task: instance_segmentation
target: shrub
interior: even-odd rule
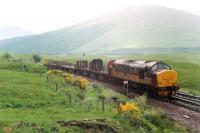
[[[5,106],[9,108],[9,107],[13,107],[14,106],[10,103],[6,103]]]
[[[75,83],[75,84],[79,86],[81,90],[85,90],[88,84],[89,84],[88,80],[80,76],[78,76],[77,78],[76,76]]]
[[[24,64],[23,68],[24,66],[24,71],[32,73],[36,73],[40,74],[41,77],[41,74],[46,72],[47,70],[47,69],[44,65],[40,64]]]
[[[4,58],[8,60],[13,57],[8,53],[7,52],[1,56],[3,57],[1,58]]]
[[[16,103],[12,106],[15,108],[19,108],[23,107],[23,104],[21,103]]]
[[[41,61],[41,57],[39,55],[35,54],[34,53],[33,58],[35,62],[40,62]]]
[[[74,79],[74,78],[73,74],[68,73],[67,72],[64,76],[66,80],[66,82],[71,83],[73,83]]]
[[[138,106],[134,103],[131,103],[127,102],[125,103],[120,103],[119,106],[119,111],[122,113],[128,113],[129,112],[133,114],[140,114],[140,110]]]

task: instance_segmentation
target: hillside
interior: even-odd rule
[[[125,48],[164,48],[168,47],[172,48],[179,47],[199,47],[200,38],[198,36],[200,33],[200,17],[191,14],[183,11],[162,7],[150,5],[143,5],[126,9],[116,12],[107,14],[98,18],[82,23],[54,31],[41,34],[37,35],[22,37],[0,41],[0,49],[7,51],[11,51],[21,53],[64,53],[87,52],[105,52]]]

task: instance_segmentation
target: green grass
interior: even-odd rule
[[[200,97],[200,82],[199,84],[200,78],[200,65],[186,62],[182,62],[178,63],[177,62],[167,61],[172,64],[174,69],[178,72],[179,80],[179,82],[181,89],[180,91],[182,91],[196,95],[199,95]]]
[[[95,111],[88,113],[81,108],[79,104],[69,104],[69,100],[65,93],[55,90],[54,85],[50,84],[47,84],[46,80],[46,76],[42,76],[41,78],[36,74],[32,74],[23,72],[19,72],[7,70],[0,70],[1,74],[0,75],[0,107],[1,121],[6,121],[11,123],[23,120],[24,121],[30,121],[35,122],[41,124],[45,123],[52,124],[56,122],[56,120],[61,120],[88,119],[92,119],[100,117],[101,118],[110,118],[114,115],[112,113],[107,111],[104,114],[100,111],[97,112]],[[87,95],[88,98],[94,98],[95,94],[92,92],[94,91],[90,86]],[[66,85],[66,90],[71,89],[76,89],[78,92],[78,89],[70,85]],[[87,100],[84,102],[88,102]]]
[[[166,118],[163,113],[159,112],[156,110],[149,107],[145,107],[145,110],[141,105],[142,114],[139,120],[134,117],[129,117],[126,115],[118,115],[116,108],[112,107],[110,111],[110,105],[106,103],[105,112],[102,112],[101,108],[101,104],[99,102],[99,107],[97,110],[97,98],[99,94],[104,94],[108,100],[111,96],[117,96],[121,99],[126,99],[126,97],[118,93],[104,88],[104,87],[97,85],[90,85],[87,87],[86,98],[83,102],[83,107],[80,106],[80,101],[81,100],[77,99],[75,104],[75,98],[78,93],[80,93],[80,89],[73,85],[67,83],[59,82],[59,90],[55,90],[55,84],[51,83],[47,83],[46,74],[43,74],[41,78],[38,74],[33,73],[29,73],[22,71],[16,70],[0,69],[0,131],[2,131],[4,127],[11,127],[13,130],[13,132],[27,133],[28,132],[37,132],[36,129],[29,126],[18,126],[21,121],[33,123],[36,123],[38,126],[43,128],[44,132],[51,132],[51,128],[56,125],[56,121],[63,120],[76,120],[91,119],[104,118],[109,120],[111,125],[119,124],[120,128],[119,132],[125,132],[129,133],[136,132],[145,132],[149,131],[156,132],[188,132],[187,129]],[[84,130],[77,127],[70,127],[64,128],[58,127],[60,132],[68,131],[69,132],[86,132],[90,130]],[[88,106],[91,99],[94,108],[88,112]],[[72,96],[72,103],[69,102],[69,91]],[[162,125],[169,125],[166,128]],[[136,120],[140,122],[135,123]],[[156,121],[153,119],[157,119]]]

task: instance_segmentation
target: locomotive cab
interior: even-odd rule
[[[173,70],[171,70],[170,66],[167,65],[167,64],[160,62],[157,63],[151,67],[151,71],[154,76],[154,78],[157,78],[153,81],[156,81],[156,87],[159,88],[158,94],[162,96],[168,96],[175,95],[178,89],[179,89],[178,86],[177,81],[178,79],[177,72]]]

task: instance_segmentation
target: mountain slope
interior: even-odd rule
[[[46,33],[38,35],[23,37],[22,37],[11,39],[0,41],[0,47],[4,50],[8,51],[12,51],[26,53],[61,53],[68,52],[81,45],[83,45],[94,39],[99,35],[99,36],[103,34],[107,31],[109,27],[104,26],[100,25],[95,25],[95,27],[93,26],[88,26],[76,27],[78,26],[66,28],[57,31],[51,32]]]
[[[6,40],[0,41],[0,48],[7,51],[10,51],[26,53],[58,53],[81,52],[102,52],[124,48],[145,48],[186,47],[199,47],[200,38],[198,37],[200,34],[200,17],[191,14],[186,12],[168,8],[156,6],[148,5],[143,5],[126,9],[118,12],[107,14],[96,19],[69,27],[61,29],[56,31],[48,32],[43,34],[17,38]]]

